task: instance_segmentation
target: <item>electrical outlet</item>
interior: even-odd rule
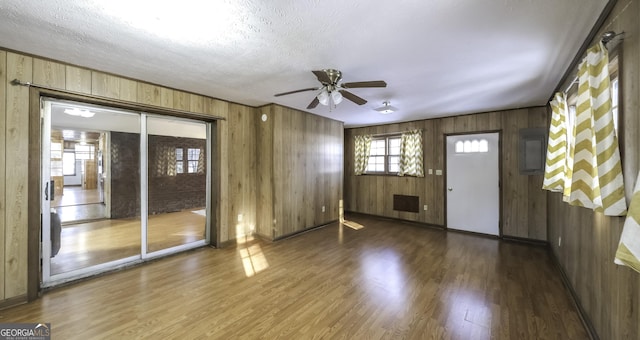
[[[433,169],[428,169],[428,174],[431,175],[433,174]]]
[[[562,246],[561,245],[562,240],[561,235],[558,239],[558,247]]]
[[[325,210],[325,206],[322,206],[322,212],[325,212],[326,208]]]
[[[424,205],[424,211],[427,211],[428,209],[428,205]]]
[[[243,215],[242,214],[238,214],[237,222],[238,220],[238,222],[242,222],[243,218]]]

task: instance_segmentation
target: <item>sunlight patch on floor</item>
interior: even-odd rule
[[[264,255],[261,248],[259,244],[255,244],[246,248],[239,249],[239,253],[241,257],[245,272],[246,277],[251,277],[260,272],[268,268],[269,264]]]
[[[341,223],[346,226],[352,229],[357,230],[364,228],[364,226],[358,223],[353,221],[343,220]]]

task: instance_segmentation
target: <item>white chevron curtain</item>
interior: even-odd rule
[[[570,175],[567,170],[569,165],[567,154],[568,131],[570,131],[567,125],[568,121],[568,115],[566,99],[564,93],[556,93],[550,104],[552,111],[551,123],[549,133],[543,185],[543,189],[555,192],[564,192],[565,183],[570,183]]]
[[[354,138],[355,142],[354,149],[354,169],[355,175],[362,175],[365,171],[367,166],[370,153],[372,139],[371,135],[359,135]]]
[[[640,273],[640,181],[637,181],[629,207],[629,211],[623,227],[620,241],[615,256],[614,263],[621,265],[625,265]]]
[[[555,192],[563,192],[563,199],[573,205],[589,208],[609,216],[621,216],[627,213],[622,172],[618,142],[613,122],[613,114],[611,110],[611,97],[607,50],[601,42],[587,50],[587,55],[580,65],[578,73],[578,93],[575,119],[569,124],[569,113],[564,94],[558,93],[550,103],[552,110],[552,120],[550,126],[548,147],[543,188]]]
[[[609,216],[620,216],[626,214],[626,204],[618,143],[615,131],[611,109],[611,101],[608,64],[608,52],[601,42],[587,50],[587,56],[580,65],[579,70],[578,97],[575,124],[575,146],[569,200],[570,204],[589,208]]]
[[[400,149],[399,170],[398,175],[401,176],[410,175],[408,176],[424,177],[423,155],[422,132],[421,130],[413,130],[401,134],[401,140]]]

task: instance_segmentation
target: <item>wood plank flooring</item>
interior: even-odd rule
[[[106,208],[101,197],[99,189],[85,189],[80,186],[65,186],[62,192],[56,192],[54,199],[51,203],[51,207],[55,208],[63,224],[75,221],[99,219],[106,217]]]
[[[63,226],[61,234],[61,246],[60,251],[51,261],[51,268],[52,274],[57,274],[128,257],[140,254],[141,230],[139,218],[92,221]],[[185,211],[153,215],[149,216],[147,233],[148,245],[148,250],[152,252],[205,239],[205,233],[206,217],[202,209],[191,211]]]
[[[103,201],[100,196],[99,189],[85,189],[80,186],[64,186],[62,194],[58,193],[57,192],[51,205],[53,207],[57,207],[78,205],[89,204],[102,203]]]
[[[249,238],[241,240],[237,246],[221,249],[203,248],[50,291],[33,303],[0,311],[0,322],[51,322],[53,339],[207,338],[282,339],[338,338],[351,339],[587,339],[587,335],[545,248],[450,232],[359,216],[346,216],[351,220],[366,226],[360,230],[342,227],[337,223],[284,240],[272,243]]]

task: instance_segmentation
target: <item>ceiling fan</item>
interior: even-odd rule
[[[312,71],[323,86],[302,89],[275,94],[276,97],[300,92],[311,91],[320,91],[307,107],[307,109],[313,109],[319,104],[328,105],[332,104],[337,105],[345,98],[359,105],[367,104],[366,100],[346,90],[356,88],[387,87],[386,82],[381,80],[377,81],[348,82],[344,83],[339,83],[342,78],[341,71],[333,69],[326,69],[322,70]]]

